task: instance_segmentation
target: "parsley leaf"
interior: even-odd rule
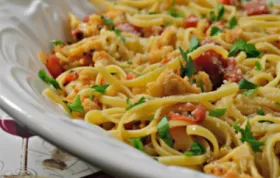
[[[201,79],[199,84],[202,94],[205,90],[204,89],[203,81]]]
[[[95,89],[95,91],[101,93],[101,94],[105,94],[106,90],[109,86],[109,84],[106,84],[102,86],[96,85],[89,87]]]
[[[220,4],[218,4],[218,6],[217,4],[215,8],[218,12],[217,11],[217,16],[214,11],[211,11],[210,14],[210,20],[214,22],[214,21],[218,21],[221,20],[222,16],[223,17],[225,9],[224,10],[224,5]]]
[[[261,71],[262,69],[261,63],[258,61],[255,63],[255,67],[257,71]]]
[[[250,96],[254,94],[257,90],[259,87],[256,87],[258,88],[248,90],[248,91],[243,92],[244,95],[246,96]]]
[[[201,155],[205,153],[206,151],[205,149],[199,142],[195,141],[191,144],[191,146],[190,150],[185,152],[184,155],[188,156]]]
[[[254,44],[247,43],[245,40],[239,40],[235,42],[232,46],[229,52],[229,56],[233,56],[234,55],[238,52],[240,51],[244,51],[246,54],[248,58],[253,57],[258,57],[260,55],[260,51],[258,51],[254,45]]]
[[[133,138],[135,139],[128,139],[129,142],[137,149],[141,151],[143,151],[143,149],[144,147],[142,142],[141,139],[137,138],[139,139]]]
[[[275,7],[274,6],[274,2],[270,1],[272,2],[269,2],[268,6],[271,8]]]
[[[190,42],[189,52],[193,52],[195,50],[200,46],[200,42],[198,38],[197,37],[193,37]]]
[[[83,113],[85,112],[83,107],[82,104],[80,97],[80,95],[77,95],[74,101],[72,102],[74,103],[69,104],[68,102],[67,106],[71,112],[75,111],[76,112]]]
[[[250,125],[248,121],[247,121],[245,129],[240,128],[240,126],[235,122],[233,127],[234,127],[236,133],[240,132],[241,134],[241,141],[243,142],[247,142],[251,145],[252,149],[256,152],[260,152],[261,151],[260,146],[263,146],[264,144],[265,143],[257,140],[256,140],[251,131]]]
[[[60,40],[54,40],[53,39],[52,44],[56,46],[59,45],[64,45],[64,43]]]
[[[229,23],[229,27],[230,29],[234,29],[238,24],[237,20],[235,16],[234,16],[230,19]]]
[[[126,41],[125,37],[122,35],[120,30],[119,29],[115,29],[114,31],[116,35],[120,38],[123,43],[127,42]]]
[[[103,16],[101,16],[101,18],[104,24],[110,27],[110,29],[114,29],[114,23],[112,19],[106,18]]]
[[[239,84],[239,89],[254,89],[258,88],[258,86],[251,82],[245,79],[243,79],[239,81],[238,86]]]
[[[213,117],[219,117],[223,116],[226,112],[227,109],[225,108],[221,108],[223,109],[214,109],[209,111],[209,115]]]
[[[210,34],[210,36],[215,36],[222,32],[223,31],[219,28],[215,26],[214,25],[211,29]]]
[[[181,17],[181,15],[175,12],[174,9],[175,4],[175,0],[173,0],[171,5],[167,12],[169,15],[175,18]]]
[[[193,37],[190,42],[190,45],[189,50],[185,51],[180,47],[179,48],[181,54],[183,58],[186,63],[186,68],[181,62],[180,65],[180,75],[182,78],[186,76],[188,76],[190,79],[195,72],[195,65],[193,61],[190,57],[188,59],[188,53],[192,52],[197,49],[200,45],[200,42],[198,38],[197,37]]]
[[[49,76],[48,75],[44,69],[41,69],[38,73],[40,79],[44,81],[46,83],[53,86],[55,89],[61,89],[60,85],[59,84],[53,77]]]
[[[149,15],[159,14],[157,12],[149,12]]]
[[[90,100],[93,101],[94,99],[93,91],[90,91],[89,96]]]
[[[129,110],[134,107],[143,103],[145,103],[145,97],[141,97],[136,103],[132,104],[131,104],[129,99],[126,100],[126,101],[129,106],[125,109],[128,110]]]
[[[171,147],[173,147],[173,141],[171,135],[170,129],[169,126],[168,119],[167,117],[163,117],[160,121],[157,126],[159,136],[165,143]]]
[[[263,110],[262,109],[258,109],[256,113],[259,115],[264,116],[265,114]]]

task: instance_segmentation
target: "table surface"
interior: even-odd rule
[[[91,175],[84,177],[85,178],[114,178],[101,171],[96,173],[95,173]]]

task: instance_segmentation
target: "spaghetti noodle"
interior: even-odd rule
[[[52,77],[42,70],[38,73],[41,78],[56,89],[57,95],[47,88],[43,93],[62,106],[73,119],[80,119],[103,128],[120,140],[144,152],[163,164],[181,166],[228,178],[237,177],[263,177],[276,178],[280,176],[279,154],[280,150],[280,91],[279,87],[280,77],[280,41],[279,36],[280,18],[279,14],[280,6],[272,3],[268,4],[262,1],[214,0],[119,0],[114,3],[103,0],[90,0],[99,12],[88,16],[81,20],[70,13],[69,20],[73,39],[66,43],[54,39],[53,55],[40,54],[41,59],[46,65]]]

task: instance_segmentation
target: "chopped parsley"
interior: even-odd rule
[[[225,11],[224,6],[225,5],[220,4],[216,5],[215,9],[217,12],[217,16],[214,11],[211,11],[210,14],[210,20],[214,22],[216,21],[220,21],[223,16]]]
[[[85,111],[82,105],[81,98],[80,100],[80,95],[77,95],[74,101],[72,101],[74,102],[70,104],[69,102],[67,105],[67,106],[71,112],[75,111],[74,112],[84,113]]]
[[[205,149],[199,142],[195,141],[191,144],[191,146],[190,150],[185,152],[184,155],[188,156],[201,155],[205,153],[206,151]]]
[[[209,111],[209,115],[213,117],[219,117],[223,116],[226,112],[227,109],[225,108],[221,108],[223,109],[214,109]]]
[[[105,94],[106,92],[106,90],[109,86],[109,84],[107,84],[100,86],[101,85],[96,85],[89,87],[92,88],[97,92],[102,93],[100,94]]]
[[[93,91],[90,91],[89,96],[90,100],[93,101],[94,99]]]
[[[104,24],[110,27],[110,29],[114,29],[114,23],[112,19],[106,18],[103,16],[101,16],[101,18]]]
[[[129,99],[126,100],[126,102],[129,106],[125,109],[128,110],[129,110],[134,107],[143,103],[145,103],[145,97],[141,97],[136,103],[132,104],[131,103]]]
[[[143,147],[144,147],[142,142],[141,139],[137,138],[139,139],[134,138],[132,139],[128,139],[129,142],[137,149],[141,151],[143,151]]]
[[[205,92],[204,87],[203,81],[201,79],[199,85],[199,86],[201,90],[202,93]]]
[[[253,57],[257,57],[261,54],[260,51],[258,51],[254,45],[254,44],[247,43],[245,40],[239,40],[235,42],[234,43],[231,48],[229,52],[229,56],[234,56],[237,52],[242,51],[244,51],[246,54],[248,58]]]
[[[262,109],[258,109],[256,113],[259,115],[264,116],[265,114],[265,113]]]
[[[120,38],[123,43],[127,42],[126,41],[125,37],[122,35],[120,30],[119,29],[115,29],[114,31],[116,35]]]
[[[192,52],[197,49],[200,45],[200,42],[198,38],[197,37],[193,37],[190,42],[190,45],[189,50],[185,51],[180,47],[179,48],[181,54],[186,64],[186,66],[185,66],[181,63],[180,71],[180,75],[182,78],[186,76],[188,76],[190,79],[195,72],[195,65],[191,57],[188,57],[188,53]]]
[[[253,83],[252,83],[249,81],[245,79],[243,79],[237,84],[239,84],[239,88],[242,89],[247,89],[249,90],[242,93],[246,96],[250,96],[254,94],[257,90],[259,87],[260,86],[258,86]]]
[[[61,88],[58,82],[52,77],[48,75],[44,69],[41,69],[38,73],[40,79],[42,80],[46,83],[53,86],[55,89],[61,89]]]
[[[181,15],[180,14],[175,12],[174,9],[175,4],[175,0],[173,0],[171,5],[167,12],[169,15],[175,18],[181,17]]]
[[[210,34],[210,36],[215,36],[222,32],[223,31],[219,28],[215,26],[214,25],[211,29]]]
[[[56,46],[59,45],[64,45],[64,43],[60,40],[54,40],[53,39],[52,44]]]
[[[274,2],[270,1],[268,5],[270,7],[268,8],[273,8],[274,6]]]
[[[230,19],[229,23],[229,27],[230,29],[234,29],[238,24],[237,20],[235,16],[234,16]]]
[[[261,151],[260,146],[263,146],[264,144],[265,143],[257,140],[256,140],[251,131],[251,127],[250,126],[249,121],[247,121],[245,129],[240,128],[240,126],[235,122],[233,127],[236,133],[240,132],[241,134],[241,141],[243,142],[247,142],[251,145],[252,149],[256,152],[260,152]]]
[[[149,12],[149,15],[159,14],[157,12]]]
[[[254,89],[258,88],[258,86],[251,82],[245,79],[241,79],[243,80],[240,80],[238,84],[240,89]]]
[[[163,117],[160,121],[157,126],[158,132],[160,139],[162,139],[165,143],[171,147],[173,147],[173,141],[171,135],[170,129],[169,126],[168,119],[167,117]]]
[[[261,63],[258,61],[255,63],[255,67],[257,71],[261,71],[262,69]]]

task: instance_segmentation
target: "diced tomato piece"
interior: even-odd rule
[[[89,17],[87,15],[85,18],[84,16],[83,22],[88,23],[89,21]]]
[[[65,78],[65,80],[64,84],[66,85],[72,81],[76,80],[78,78],[78,74],[74,72],[73,73],[69,73]]]
[[[127,80],[131,80],[135,78],[136,76],[133,74],[128,73],[126,77]]]
[[[115,28],[127,33],[131,33],[136,35],[140,35],[140,30],[141,30],[140,28],[133,25],[129,23],[121,23],[123,24],[119,24],[115,26]]]
[[[195,124],[201,121],[205,120],[206,114],[206,109],[203,107],[198,105],[198,106],[190,105],[190,108],[187,104],[186,106],[185,104],[186,108],[185,112],[189,111],[193,111],[192,112],[193,115],[187,115],[189,116],[179,113],[171,112],[167,113],[171,120],[178,120],[185,121],[192,124]],[[195,106],[193,107],[191,106]]]
[[[72,34],[73,38],[78,39],[76,40],[81,40],[85,37],[84,36],[83,32],[79,29],[76,29],[72,31]]]
[[[256,15],[269,14],[270,12],[269,8],[266,3],[267,2],[263,1],[255,0],[256,1],[251,1],[246,3],[246,4],[243,5],[243,10],[246,11],[247,15],[252,16],[252,15]]]
[[[161,26],[153,26],[155,27],[151,27],[143,28],[144,37],[147,37],[159,35],[162,33],[163,29]]]
[[[55,78],[59,76],[64,70],[61,64],[60,63],[59,58],[57,58],[55,54],[54,54],[50,56],[47,61],[47,67],[51,75]]]
[[[227,67],[225,71],[224,79],[225,79],[231,82],[239,82],[243,77],[243,76],[240,70],[239,70],[236,62],[235,59],[229,59],[225,60],[227,61]]]
[[[194,111],[193,112],[194,119],[196,122],[200,122],[205,120],[206,116],[206,109],[203,107],[199,105],[198,105]]]
[[[196,15],[190,15],[187,20],[186,20],[184,24],[184,28],[196,27],[198,23],[199,19]]]
[[[90,53],[86,54],[83,58],[83,65],[85,66],[89,66],[93,64],[92,55],[93,54]]]
[[[220,3],[226,5],[231,5],[231,0],[220,0]]]

